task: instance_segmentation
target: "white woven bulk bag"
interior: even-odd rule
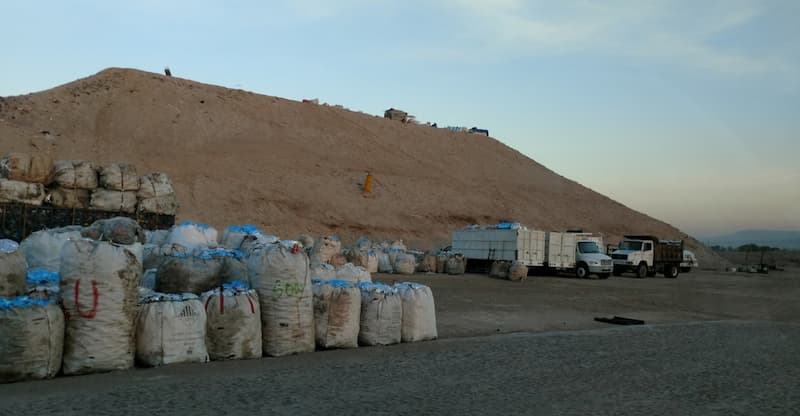
[[[199,294],[220,286],[223,282],[222,274],[225,263],[225,258],[228,254],[227,250],[217,249],[211,249],[188,255],[175,253],[163,261],[158,267],[156,281],[156,291],[164,293],[192,293]]]
[[[233,250],[240,250],[244,239],[248,236],[255,236],[262,235],[261,231],[255,226],[250,224],[246,224],[241,226],[228,226],[223,232],[220,239],[220,245],[225,248]]]
[[[86,190],[93,190],[98,187],[98,182],[97,171],[91,162],[85,161],[80,161],[60,160],[55,162],[54,167],[54,182],[64,188]]]
[[[402,320],[402,301],[395,288],[379,283],[362,283],[358,285],[361,291],[361,304],[360,327],[358,340],[360,345],[368,346],[377,345],[389,345],[401,342]]]
[[[153,231],[145,230],[146,244],[152,244],[158,246],[162,246],[160,245],[166,244],[171,230],[157,230]]]
[[[378,262],[378,271],[381,273],[392,273],[393,269],[391,260],[388,254],[384,251],[376,251]]]
[[[257,249],[251,253],[248,259],[248,274],[251,285],[257,292],[261,307],[262,319],[262,332],[264,355],[280,356],[313,351],[315,342],[313,304],[308,258],[298,242],[290,241],[281,242]]]
[[[511,265],[509,269],[508,275],[508,279],[514,281],[526,280],[528,275],[528,267],[522,262],[518,261],[514,261]]]
[[[133,365],[137,288],[143,268],[134,255],[126,247],[88,239],[69,240],[63,247],[60,272],[61,286],[66,323],[63,364],[63,372],[68,375],[127,369]]]
[[[393,265],[394,272],[399,274],[410,275],[414,274],[416,268],[416,264],[415,257],[410,254],[401,253],[396,255]]]
[[[48,204],[59,208],[80,209],[88,209],[91,204],[91,191],[84,189],[75,189],[59,187],[46,190],[46,195],[44,202]]]
[[[311,267],[310,272],[310,277],[313,281],[315,279],[327,281],[337,279],[337,271],[334,266],[330,264],[325,263]]]
[[[27,265],[23,251],[20,249],[19,244],[11,240],[4,239],[0,241],[0,298],[5,297],[13,297],[23,295],[26,290]]]
[[[25,255],[27,263],[29,269],[41,269],[53,272],[59,272],[61,261],[61,252],[64,245],[67,241],[81,238],[81,226],[71,226],[47,230],[43,230],[32,233],[19,244]]]
[[[401,334],[403,342],[412,342],[430,340],[438,338],[437,332],[435,308],[434,300],[432,292],[428,286],[414,283],[403,283],[396,286],[400,297],[402,301],[402,329]]]
[[[314,301],[314,320],[316,345],[320,348],[356,348],[358,344],[358,337],[360,325],[361,299],[360,289],[356,286],[340,280],[325,281],[317,280],[312,286]]]
[[[0,202],[7,203],[17,203],[36,206],[41,206],[47,196],[43,185],[38,183],[31,183],[5,179],[0,179]]]
[[[153,367],[170,364],[193,362],[208,362],[209,358],[206,347],[206,314],[202,304],[197,296],[192,294],[169,295],[158,293],[153,293],[140,299],[141,305],[137,316],[136,329],[136,362],[142,365]]]
[[[133,165],[121,163],[114,163],[109,165],[103,166],[99,169],[99,183],[104,189],[119,191],[137,191],[140,185],[140,181],[136,169]]]
[[[364,267],[359,266],[355,266],[351,263],[348,263],[343,266],[337,269],[336,270],[336,279],[339,280],[351,283],[370,282],[372,281],[370,273],[366,271]]]
[[[312,265],[315,265],[325,263],[330,263],[334,256],[341,254],[342,250],[341,242],[338,237],[333,235],[331,236],[326,236],[319,238],[312,249],[310,259]]]
[[[204,224],[198,224],[190,222],[185,222],[172,228],[166,243],[173,244],[178,244],[185,247],[191,251],[201,251],[210,248],[214,248],[218,246],[218,234],[216,229]]]
[[[174,191],[172,183],[167,174],[156,172],[140,177],[139,180],[139,187],[137,191],[137,197],[140,199],[145,199],[162,197],[174,195]]]
[[[489,276],[494,278],[507,279],[509,276],[509,271],[511,263],[507,261],[495,261],[491,264]]]
[[[466,270],[466,265],[467,259],[463,255],[459,254],[454,254],[449,256],[446,263],[446,273],[453,275],[457,275],[464,274]]]
[[[137,200],[135,192],[129,191],[120,191],[98,188],[92,191],[90,199],[90,208],[97,210],[130,213],[136,213]]]
[[[0,369],[0,383],[50,378],[56,375],[61,367],[64,335],[64,318],[61,308],[49,301],[24,297],[6,299],[0,298]]]
[[[47,185],[51,182],[53,171],[53,160],[51,156],[44,152],[37,152],[32,154],[12,152],[5,155],[0,161],[0,177],[16,181],[20,181]]]
[[[256,292],[248,287],[244,282],[233,282],[224,285],[222,291],[218,288],[204,293],[202,299],[207,316],[206,339],[206,346],[211,360],[252,359],[261,357],[263,352],[260,304]]]
[[[252,234],[245,236],[243,240],[239,249],[246,257],[250,253],[257,249],[266,247],[279,242],[281,240],[277,237],[259,234]]]

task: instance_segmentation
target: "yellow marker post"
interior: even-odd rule
[[[367,173],[367,175],[364,183],[364,187],[363,191],[365,195],[368,194],[372,193],[373,180],[373,176],[371,173]]]

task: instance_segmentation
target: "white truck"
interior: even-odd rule
[[[601,252],[602,238],[588,233],[565,233],[530,230],[523,227],[515,228],[474,227],[453,232],[452,250],[461,253],[470,260],[470,264],[479,264],[484,263],[488,266],[492,261],[520,261],[531,269],[549,271],[574,273],[577,277],[586,278],[593,273],[602,279],[608,278],[613,270],[612,259]]]
[[[626,235],[616,250],[612,251],[611,256],[613,260],[613,275],[618,276],[625,272],[634,272],[638,278],[651,277],[661,272],[667,278],[677,278],[680,272],[680,266],[683,259],[683,241],[674,241],[660,240],[656,237],[645,235]]]

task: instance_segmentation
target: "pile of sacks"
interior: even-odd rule
[[[515,281],[520,281],[527,280],[529,269],[522,261],[496,261],[491,264],[489,275],[490,273],[490,277]]]
[[[152,173],[139,177],[134,165],[119,163],[97,166],[88,161],[54,160],[48,155],[43,153],[28,154],[24,153],[7,153],[0,161],[0,202],[19,203],[37,206],[47,204],[61,208],[91,209],[132,214],[137,212],[175,215],[178,208],[177,200],[171,181],[165,173]]]
[[[356,284],[338,280],[327,281],[315,280],[313,284],[315,337],[318,348],[355,348],[359,346],[388,345],[404,342],[414,342],[435,339],[437,335],[434,300],[430,287],[413,283],[403,283],[390,286],[380,283],[364,282]]]
[[[312,244],[265,235],[253,226],[231,226],[219,236],[213,227],[187,222],[164,231],[144,232],[134,220],[120,217],[96,222],[88,227],[68,227],[34,233],[19,244],[8,240],[0,241],[0,346],[0,382],[120,370],[135,366],[158,366],[176,363],[281,356],[323,349],[392,344],[436,339],[437,335],[433,295],[428,287],[409,282],[390,286],[372,282],[367,268],[349,263],[335,264],[342,247],[335,237],[324,237]],[[317,265],[329,278],[312,280],[311,259],[324,262]]]
[[[411,275],[417,272],[422,273],[445,273],[453,275],[465,274],[466,268],[466,259],[462,254],[451,252],[440,251],[435,253],[409,249],[402,240],[396,240],[392,242],[373,243],[365,237],[357,240],[353,248],[344,251],[348,259],[355,265],[368,265],[371,273],[378,272]]]

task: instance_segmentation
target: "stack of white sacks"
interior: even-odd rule
[[[371,273],[390,273],[406,275],[411,275],[417,272],[424,273],[446,273],[452,275],[464,274],[466,270],[466,259],[462,254],[450,252],[427,253],[423,251],[409,249],[402,240],[396,240],[392,242],[372,243],[366,238],[361,238],[355,242],[354,248],[345,250],[346,257],[353,265],[365,267]],[[316,274],[324,274],[325,270],[318,270]]]
[[[100,221],[89,227],[68,227],[34,233],[20,244],[0,240],[0,351],[0,382],[127,369],[135,365],[158,366],[176,363],[281,356],[323,349],[392,344],[436,339],[437,335],[433,295],[428,287],[408,282],[391,286],[372,282],[369,268],[378,268],[379,257],[373,245],[363,243],[357,254],[348,254],[358,265],[344,261],[340,241],[334,236],[323,237],[313,244],[267,236],[251,225],[229,227],[220,235],[210,226],[186,222],[165,231],[143,232],[136,222],[126,217]],[[407,253],[397,252],[394,260]]]
[[[36,206],[46,204],[61,208],[93,209],[132,214],[137,212],[175,215],[178,208],[177,200],[171,181],[165,173],[152,173],[139,177],[136,168],[131,164],[115,163],[99,166],[89,161],[54,160],[46,153],[7,153],[0,161],[0,202],[19,203]]]

